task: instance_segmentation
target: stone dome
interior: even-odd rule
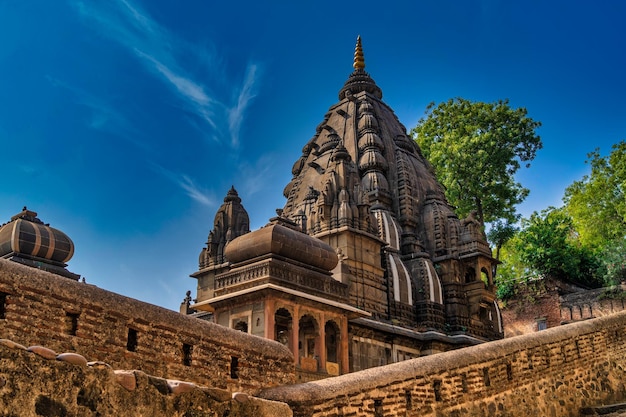
[[[64,264],[72,258],[74,251],[74,245],[71,239],[64,233],[57,229],[51,227],[37,218],[37,213],[29,210],[25,207],[20,213],[12,217],[9,222],[0,227],[0,257],[6,257],[17,254],[31,258],[45,260],[53,263]]]
[[[239,237],[230,242],[225,249],[225,256],[230,262],[235,263],[243,262],[274,255],[327,271],[331,270],[338,264],[338,258],[333,248],[320,240],[289,227],[283,225],[278,222],[274,222],[262,228]]]

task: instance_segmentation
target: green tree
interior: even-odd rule
[[[491,227],[487,233],[488,240],[495,246],[496,250],[496,254],[495,258],[498,260],[500,259],[500,255],[501,249],[511,238],[513,238],[519,229],[508,221],[498,220],[492,223]]]
[[[611,154],[605,157],[601,156],[598,149],[588,155],[591,168],[591,173],[566,188],[564,200],[566,209],[571,216],[580,234],[581,241],[585,244],[595,248],[603,248],[607,243],[625,238],[626,232],[626,142],[622,141],[613,146]]]
[[[602,286],[602,281],[598,274],[598,270],[600,265],[597,257],[593,251],[580,243],[573,221],[564,209],[551,207],[539,213],[535,212],[527,219],[522,219],[522,227],[515,239],[514,249],[522,264],[542,275],[592,287]]]
[[[446,195],[450,203],[457,207],[457,214],[461,217],[467,216],[472,210],[476,210],[479,220],[484,223],[504,219],[514,223],[517,219],[515,206],[524,200],[529,191],[513,178],[523,162],[528,164],[543,145],[535,130],[542,124],[528,117],[526,108],[512,109],[506,99],[492,103],[473,102],[459,97],[436,105],[432,103],[427,107],[426,114],[411,132],[427,159],[435,166],[438,179],[446,188]]]
[[[520,259],[520,255],[516,248],[518,244],[519,237],[519,233],[517,233],[504,244],[501,250],[501,255],[502,263],[498,268],[498,273],[495,275],[496,295],[500,300],[505,300],[514,297],[519,286],[534,280],[541,278],[538,272],[528,266]]]

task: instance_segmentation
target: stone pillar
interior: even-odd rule
[[[265,317],[265,323],[264,336],[266,339],[275,340],[276,335],[275,334],[275,300],[270,298],[271,299],[266,299],[265,304],[265,309],[264,313]]]
[[[320,312],[320,326],[319,337],[320,341],[319,356],[320,363],[318,369],[322,369],[322,372],[326,372],[326,367],[327,355],[326,348],[325,325],[326,320],[324,312]]]
[[[299,319],[300,321],[299,312],[299,306],[296,304],[294,307],[292,323],[292,339],[294,359],[296,365],[300,365],[299,356]]]
[[[340,332],[340,343],[339,347],[338,358],[340,362],[341,369],[340,373],[345,374],[349,373],[349,344],[348,325],[348,321],[346,317],[342,317],[340,324],[341,325]]]

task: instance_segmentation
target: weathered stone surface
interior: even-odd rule
[[[167,380],[167,384],[171,393],[176,394],[180,394],[185,392],[189,392],[197,388],[196,384],[188,382],[176,380]]]
[[[255,406],[257,415],[256,413],[255,417],[293,417],[293,413],[291,409],[287,404],[280,402],[267,400],[254,397],[250,397],[250,403]]]
[[[87,361],[85,357],[79,354],[68,352],[69,353],[64,353],[57,355],[56,359],[60,361],[69,363],[75,365],[86,367],[87,365]]]
[[[133,391],[137,388],[137,384],[134,371],[122,370],[115,370],[114,373],[116,381],[124,388],[129,391]]]
[[[228,401],[232,398],[231,392],[224,390],[214,388],[206,387],[199,387],[199,389],[203,391],[206,395],[215,400],[219,402],[223,402]]]
[[[92,367],[98,369],[111,369],[111,367],[108,363],[101,361],[91,361],[87,363],[87,366]]]
[[[109,417],[132,416],[169,417],[211,417],[218,416],[241,417],[291,417],[289,407],[285,404],[277,404],[268,400],[249,401],[241,403],[230,398],[230,393],[212,389],[194,389],[173,395],[168,389],[163,393],[152,384],[146,374],[138,371],[117,371],[77,366],[53,360],[48,360],[20,349],[13,349],[0,345],[0,415],[10,417],[20,416],[29,417],[92,416]],[[120,375],[126,380],[137,379],[136,389],[129,390],[120,383]],[[177,381],[179,388],[187,384],[183,381]]]
[[[236,392],[232,394],[233,401],[234,400],[241,403],[245,403],[249,402],[250,398],[251,397],[247,394],[242,392]]]
[[[34,353],[46,359],[53,360],[51,359],[56,359],[58,355],[54,350],[41,346],[31,346],[27,348],[27,351]]]
[[[8,339],[0,339],[0,345],[13,349],[17,349],[26,350],[27,348],[21,344],[18,343]]]

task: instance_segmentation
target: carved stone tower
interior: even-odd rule
[[[442,186],[438,183],[433,169],[393,112],[382,100],[382,91],[366,71],[360,37],[356,46],[353,71],[339,93],[339,102],[331,107],[292,169],[293,179],[283,191],[287,201],[282,214],[297,222],[305,232],[322,240],[338,251],[341,260],[334,277],[350,286],[350,303],[372,313],[372,319],[360,319],[352,323],[362,325],[364,334],[374,320],[377,328],[384,322],[418,331],[445,332],[448,336],[461,335],[488,340],[502,337],[500,317],[494,294],[492,267],[495,263],[480,224],[473,218],[459,220],[446,200]]]
[[[199,258],[199,270],[191,276],[198,279],[197,296],[198,300],[212,298],[214,289],[214,279],[216,275],[228,268],[228,262],[224,256],[224,250],[227,244],[234,239],[249,232],[249,217],[247,212],[241,204],[241,199],[234,187],[231,187],[226,196],[223,203],[215,215],[213,228],[209,233],[206,245],[201,251]]]
[[[288,202],[267,227],[235,239],[235,234],[244,234],[248,227],[238,227],[233,215],[219,224],[226,207],[220,208],[208,242],[200,257],[200,270],[191,276],[198,278],[198,299],[194,309],[215,311],[218,323],[284,342],[294,352],[297,369],[302,380],[363,369],[409,358],[502,338],[502,323],[495,299],[492,272],[495,263],[480,224],[473,216],[461,221],[447,202],[431,166],[391,109],[382,100],[382,91],[366,71],[360,36],[354,55],[354,70],[339,93],[339,102],[330,108],[292,168],[293,178],[283,191]]]

